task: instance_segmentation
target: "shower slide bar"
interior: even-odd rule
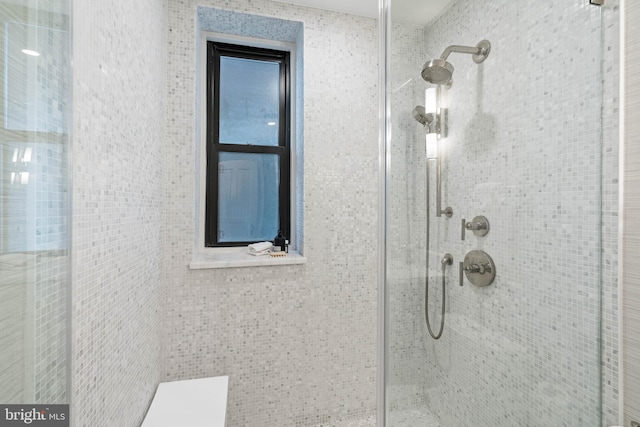
[[[447,207],[443,210],[441,207],[442,190],[441,167],[441,157],[439,152],[436,160],[436,216],[441,217],[443,213],[448,218],[452,217],[453,211],[451,207]],[[439,145],[437,150],[439,151]]]

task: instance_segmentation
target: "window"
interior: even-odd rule
[[[241,246],[260,241],[273,240],[280,229],[286,237],[290,237],[290,140],[291,102],[290,55],[288,51],[283,51],[207,41],[207,80],[206,143],[207,153],[205,221],[205,247]]]

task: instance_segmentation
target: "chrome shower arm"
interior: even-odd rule
[[[446,48],[443,52],[440,58],[446,60],[450,54],[454,52],[458,53],[473,54],[481,54],[481,47],[474,47],[458,45],[451,45]]]
[[[491,43],[487,40],[482,40],[475,47],[470,46],[452,45],[447,47],[443,52],[441,56],[441,59],[446,61],[449,55],[454,52],[458,53],[471,54],[474,62],[479,64],[483,62],[487,58],[489,54],[491,49]]]

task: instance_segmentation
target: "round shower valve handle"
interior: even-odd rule
[[[489,222],[487,218],[483,216],[475,216],[471,222],[466,222],[466,220],[462,218],[461,229],[461,240],[465,240],[465,230],[471,230],[477,237],[482,237],[487,235],[489,231]]]
[[[466,229],[469,230],[486,230],[488,225],[485,223],[479,223],[467,222],[466,225]]]
[[[485,252],[481,250],[473,250],[468,253],[460,264],[460,286],[463,285],[464,276],[474,285],[478,287],[484,287],[489,285],[494,281],[496,274],[495,264],[490,256]]]
[[[488,263],[486,266],[483,264],[472,264],[472,265],[464,267],[464,271],[470,273],[486,274],[485,273],[486,271],[491,269],[491,267]]]

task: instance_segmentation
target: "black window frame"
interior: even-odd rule
[[[257,241],[219,242],[219,189],[218,185],[219,167],[219,155],[222,152],[278,154],[280,162],[279,191],[279,228],[286,238],[290,239],[290,192],[291,184],[290,169],[291,123],[291,89],[290,52],[278,50],[218,42],[207,41],[207,62],[206,151],[207,155],[205,221],[205,247],[230,247],[245,246]],[[278,63],[280,71],[279,101],[278,146],[232,144],[221,144],[219,139],[220,101],[220,56],[266,61]]]

